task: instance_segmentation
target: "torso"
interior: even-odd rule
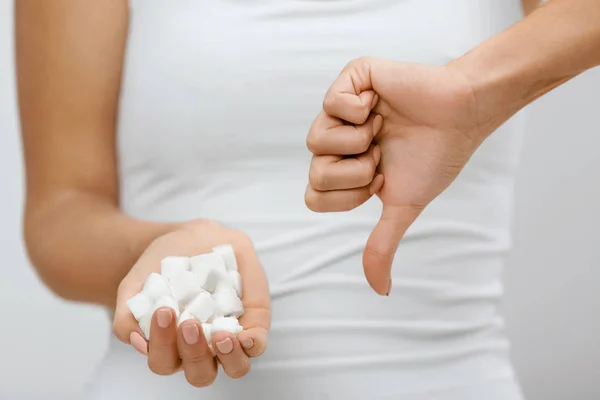
[[[169,378],[154,376],[133,350],[114,341],[93,385],[94,398],[163,398],[170,393],[181,399],[211,398],[288,399],[360,399],[521,400],[508,357],[508,346],[497,304],[502,292],[501,275],[505,255],[510,246],[512,187],[523,127],[520,115],[508,122],[477,152],[456,182],[429,207],[409,231],[395,260],[393,295],[383,299],[374,294],[364,279],[361,263],[362,248],[382,209],[376,198],[350,213],[316,214],[307,210],[303,199],[310,157],[305,145],[306,132],[318,112],[326,89],[349,60],[364,55],[441,65],[463,53],[520,18],[519,0],[246,0],[180,1],[138,0],[132,3],[132,17],[122,91],[118,146],[123,212],[143,219],[166,221],[211,218],[251,235],[270,281],[273,301],[273,326],[267,354],[253,362],[253,373],[237,382],[220,377],[210,389],[189,388],[181,374]]]

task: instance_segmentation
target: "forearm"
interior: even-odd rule
[[[112,308],[116,299],[116,294],[119,283],[128,272],[141,254],[154,239],[177,228],[178,224],[148,222],[135,219],[123,214],[110,202],[92,194],[80,193],[69,193],[36,210],[28,209],[25,219],[25,238],[29,257],[40,277],[49,288],[58,295],[70,300],[101,304]]]
[[[472,83],[477,101],[480,106],[479,124],[483,135],[488,135],[515,113],[541,96],[584,71],[600,64],[600,0],[551,0],[522,21],[503,32],[493,37],[462,57],[450,63],[447,67],[459,71]]]

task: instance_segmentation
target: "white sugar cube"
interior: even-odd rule
[[[218,254],[212,251],[211,253],[203,254],[196,256],[190,258],[191,271],[195,274],[196,279],[202,288],[209,292],[213,293],[216,289],[219,283],[226,276],[226,267],[223,258]]]
[[[157,273],[151,273],[147,278],[145,282],[142,290],[148,297],[151,301],[155,302],[159,298],[165,296],[171,296],[171,291],[169,287],[168,282],[166,278]]]
[[[224,316],[216,306],[215,311],[212,316],[208,319],[207,323],[212,323],[215,319],[224,317]]]
[[[180,312],[179,306],[178,305],[174,298],[170,296],[161,296],[156,302],[154,306],[153,313],[158,309],[162,307],[168,307],[174,310],[176,314],[176,318],[179,318]]]
[[[209,252],[211,253],[201,254],[190,258],[190,271],[195,272],[206,269],[216,269],[225,272],[226,268],[225,262],[222,256],[215,252]]]
[[[161,264],[161,273],[165,278],[170,279],[181,274],[181,273],[185,271],[189,271],[190,267],[190,262],[189,257],[177,256],[169,256],[162,259]]]
[[[141,317],[139,321],[139,325],[146,339],[149,340],[150,338],[150,332],[152,316],[152,312]]]
[[[188,304],[187,309],[190,313],[192,315],[201,322],[203,323],[207,322],[214,312],[216,307],[216,302],[208,292],[205,292],[198,295]]]
[[[236,335],[244,329],[239,323],[237,318],[233,317],[222,317],[214,320],[212,324],[211,335],[213,335],[217,332],[222,331],[226,331]]]
[[[145,292],[141,292],[127,300],[127,304],[131,312],[136,320],[139,321],[141,317],[152,312],[153,308],[153,303],[151,299],[147,295]]]
[[[190,301],[194,299],[198,294],[204,291],[195,278],[193,273],[189,271],[183,271],[181,274],[176,276],[169,280],[169,284],[173,297],[182,309],[184,309]]]
[[[199,269],[193,272],[195,278],[199,285],[205,290],[211,293],[215,291],[219,283],[227,274],[213,268],[208,269]]]
[[[213,248],[213,251],[221,256],[225,264],[227,271],[237,271],[238,269],[237,262],[234,249],[231,245],[221,245]]]
[[[207,323],[202,323],[202,327],[203,333],[205,337],[208,344],[211,345],[212,325]]]
[[[231,284],[231,286],[236,292],[238,297],[242,298],[242,280],[241,276],[238,271],[228,271],[228,277]]]
[[[234,289],[228,288],[217,292],[213,294],[213,298],[216,303],[216,312],[225,316],[233,316],[237,317],[241,316],[244,312],[244,310],[242,302]]]
[[[191,319],[195,319],[193,315],[186,309],[180,315],[177,322],[178,326],[182,324],[184,322]]]

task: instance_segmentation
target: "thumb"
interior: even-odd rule
[[[367,242],[363,257],[363,265],[366,278],[372,288],[380,295],[389,295],[391,288],[391,268],[394,257],[402,238],[409,227],[421,212],[422,208],[410,206],[392,206],[384,204],[382,213],[380,219],[371,234]]]

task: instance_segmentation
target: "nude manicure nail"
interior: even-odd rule
[[[390,277],[389,283],[388,290],[386,294],[386,296],[390,296],[389,295],[391,291],[392,285],[392,280]]]
[[[140,353],[144,355],[148,355],[147,343],[144,339],[140,334],[136,332],[132,332],[130,335],[130,342],[132,346],[135,349]]]
[[[172,314],[171,310],[167,309],[159,309],[157,312],[157,318],[158,326],[163,329],[168,328],[171,323],[172,319]]]
[[[196,324],[189,324],[182,327],[182,334],[185,342],[189,345],[193,345],[197,343],[199,338],[199,332],[198,328]]]
[[[241,344],[244,348],[249,349],[252,347],[254,343],[252,338],[247,338],[241,342]]]
[[[233,350],[233,343],[230,338],[227,338],[215,344],[219,352],[226,355],[227,354],[231,353]]]

